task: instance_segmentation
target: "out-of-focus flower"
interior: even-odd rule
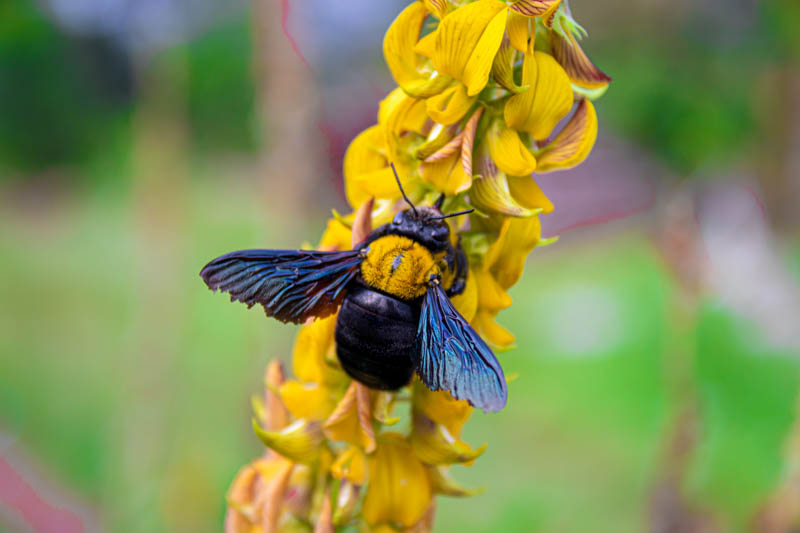
[[[573,167],[586,159],[597,137],[597,116],[591,101],[606,90],[610,79],[590,61],[577,42],[586,32],[572,17],[566,0],[419,0],[404,9],[388,29],[383,44],[384,56],[398,87],[381,101],[376,123],[358,135],[349,146],[344,161],[345,193],[353,212],[331,217],[318,247],[325,250],[347,250],[405,207],[390,165],[395,164],[406,193],[416,203],[429,206],[444,192],[446,213],[473,206],[475,212],[448,219],[455,243],[460,241],[470,264],[465,290],[451,300],[459,311],[495,350],[513,346],[515,336],[495,321],[499,312],[513,304],[508,291],[520,278],[529,252],[556,239],[542,239],[539,218],[555,208],[535,181],[536,174]],[[273,362],[265,400],[254,401],[254,430],[269,451],[239,472],[230,489],[227,532],[309,531],[309,523],[320,533],[348,526],[371,532],[431,532],[437,494],[466,498],[479,492],[461,487],[448,474],[452,464],[470,465],[479,458],[486,445],[475,448],[460,439],[473,408],[444,391],[430,391],[417,379],[399,396],[410,401],[406,433],[390,429],[403,416],[395,416],[398,394],[371,390],[347,377],[336,361],[334,341],[335,316],[301,326],[292,355],[293,379],[286,380]]]

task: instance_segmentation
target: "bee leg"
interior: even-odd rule
[[[461,238],[460,235],[454,252],[455,266],[455,278],[450,288],[447,291],[448,298],[462,293],[465,289],[468,270],[468,263],[466,255],[461,245]]]

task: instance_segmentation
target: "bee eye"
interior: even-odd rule
[[[445,227],[441,227],[433,229],[432,234],[433,238],[438,241],[446,241],[448,237],[449,232],[449,228]]]
[[[399,225],[402,223],[403,219],[403,214],[402,212],[398,212],[394,217],[392,223],[395,225]]]

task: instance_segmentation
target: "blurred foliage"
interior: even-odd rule
[[[130,104],[130,82],[126,58],[107,40],[69,37],[62,32],[29,0],[6,0],[0,4],[0,117],[0,176],[12,171],[37,172],[50,168],[81,163],[96,151],[101,151],[106,133],[117,126]]]

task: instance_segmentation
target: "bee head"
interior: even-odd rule
[[[442,213],[434,207],[420,206],[415,209],[408,209],[398,212],[391,223],[393,233],[406,236],[420,243],[433,252],[440,252],[448,247],[450,236],[450,229],[448,225],[442,218]]]

